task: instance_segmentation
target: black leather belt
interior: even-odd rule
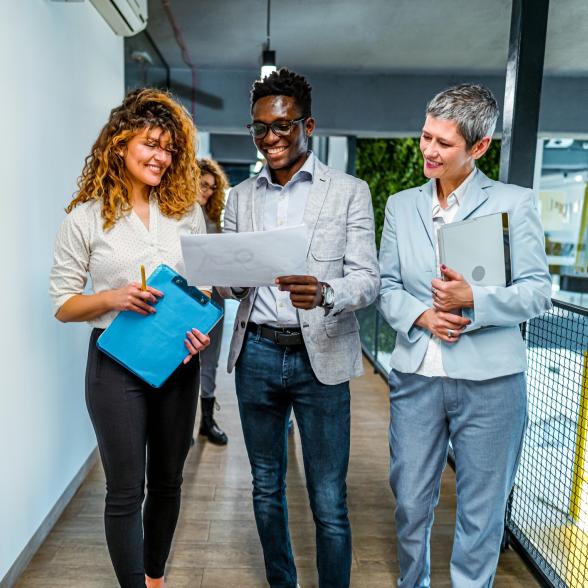
[[[301,331],[301,329],[297,328],[283,327],[285,328],[277,328],[266,325],[260,325],[250,322],[247,325],[247,331],[253,332],[258,334],[262,337],[271,341],[278,345],[287,346],[292,346],[301,345],[304,343]]]

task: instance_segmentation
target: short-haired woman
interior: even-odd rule
[[[223,330],[223,320],[221,320],[209,334],[210,344],[201,354],[201,380],[200,387],[201,409],[201,419],[199,434],[205,436],[210,442],[220,445],[225,445],[228,440],[227,436],[218,425],[214,418],[216,379],[216,375],[220,353]],[[225,203],[226,191],[229,185],[224,171],[216,161],[206,158],[202,158],[197,161],[201,172],[200,181],[200,190],[197,197],[199,203],[203,209],[208,233],[216,233],[221,232],[221,218]],[[212,299],[224,309],[224,299],[214,287],[212,293]]]
[[[439,93],[428,105],[420,142],[428,184],[393,195],[388,201],[380,254],[382,312],[398,334],[389,374],[391,415],[390,428],[391,464],[390,483],[397,502],[396,512],[397,544],[400,571],[399,588],[430,586],[430,537],[435,506],[438,502],[441,476],[451,441],[455,457],[457,489],[457,517],[450,571],[453,588],[491,587],[499,554],[507,498],[513,485],[527,420],[525,368],[527,355],[518,325],[550,308],[551,283],[544,248],[543,232],[532,190],[489,180],[474,164],[488,149],[498,117],[498,106],[489,89],[467,83]],[[443,224],[499,212],[509,212],[512,261],[512,286],[486,287],[472,284],[470,279],[439,263],[436,230]]]
[[[185,336],[186,359],[159,390],[155,390],[97,349],[96,340],[119,312],[135,312],[142,315],[156,312],[156,301],[163,293],[149,286],[144,292],[137,281],[142,264],[149,273],[162,262],[182,272],[180,234],[206,233],[204,216],[196,201],[200,176],[195,157],[195,128],[186,110],[166,93],[145,88],[128,94],[121,105],[113,109],[90,153],[79,180],[79,191],[66,210],[68,214],[61,226],[56,241],[50,287],[56,318],[63,322],[88,321],[92,326],[86,372],[86,400],[106,477],[105,527],[107,544],[118,581],[123,588],[164,587],[164,571],[179,512],[183,465],[190,446],[197,406],[199,361],[190,359],[209,344],[209,338],[194,329]],[[90,275],[93,293],[84,292]],[[145,477],[147,481],[147,496],[143,507]]]

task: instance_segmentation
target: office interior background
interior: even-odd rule
[[[321,0],[113,0],[24,0],[4,3],[0,27],[0,48],[5,61],[0,106],[2,117],[2,215],[0,219],[0,248],[3,252],[0,423],[0,586],[12,586],[96,461],[95,441],[84,403],[84,371],[89,327],[83,324],[63,325],[53,318],[47,291],[54,236],[75,188],[84,159],[110,111],[130,88],[148,85],[170,88],[193,114],[200,133],[198,153],[216,158],[226,169],[233,185],[259,170],[261,164],[245,127],[249,119],[249,88],[259,74],[264,51],[275,51],[275,62],[308,76],[313,88],[313,110],[318,126],[312,149],[331,166],[358,174],[358,151],[368,149],[369,141],[399,141],[418,137],[427,100],[438,91],[462,80],[484,83],[496,94],[503,114],[495,136],[502,144],[499,175],[534,188],[543,221],[556,309],[525,327],[530,356],[531,422],[522,465],[507,521],[510,538],[534,569],[539,581],[551,586],[588,586],[588,455],[586,427],[588,420],[587,329],[588,283],[588,4],[583,0]],[[383,373],[395,338],[373,308],[361,314],[362,334],[366,354]],[[376,205],[389,194],[373,193]]]

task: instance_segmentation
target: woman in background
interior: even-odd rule
[[[210,442],[220,445],[225,445],[228,440],[227,436],[216,423],[214,417],[214,409],[218,404],[215,398],[216,378],[222,339],[224,316],[209,334],[211,344],[201,354],[201,382],[200,386],[201,408],[201,421],[199,434],[205,436]],[[197,199],[203,209],[208,233],[221,233],[221,218],[225,203],[225,192],[228,187],[228,183],[225,173],[217,162],[211,159],[202,158],[197,161],[201,172],[200,181],[200,189]],[[212,293],[212,299],[224,309],[224,300],[214,287]]]
[[[97,349],[96,341],[119,312],[135,312],[143,316],[156,312],[156,302],[164,293],[150,287],[143,291],[137,281],[142,264],[149,274],[162,262],[183,273],[180,235],[205,233],[205,219],[196,201],[200,176],[194,150],[196,128],[186,110],[166,93],[148,88],[129,93],[121,105],[113,109],[87,159],[78,184],[80,190],[69,206],[56,240],[50,288],[56,318],[62,322],[87,321],[92,325],[86,372],[86,403],[95,432],[106,477],[105,526],[107,544],[117,578],[122,588],[164,588],[164,572],[179,512],[183,468],[194,427],[198,393],[199,361],[190,359],[209,344],[209,338],[194,329],[185,335],[186,359],[157,391]],[[84,292],[89,275],[93,293]],[[143,505],[146,478],[147,496]]]

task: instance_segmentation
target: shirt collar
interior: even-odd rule
[[[448,208],[456,204],[460,206],[468,186],[471,182],[477,172],[477,168],[475,167],[466,178],[447,198]],[[437,185],[436,180],[433,183],[433,198],[432,205],[434,210],[438,211],[440,206],[439,204],[437,192]]]
[[[286,185],[299,181],[312,181],[314,176],[315,166],[315,157],[313,152],[309,150],[308,156],[302,167],[296,172]],[[259,186],[264,182],[266,185],[279,186],[272,181],[270,171],[266,163],[256,179],[256,185]]]

